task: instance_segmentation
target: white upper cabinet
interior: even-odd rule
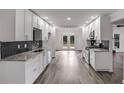
[[[38,19],[37,15],[33,14],[33,27],[36,27],[37,29],[38,25]]]
[[[33,33],[32,20],[32,12],[31,12],[28,10],[26,10],[25,13],[25,34],[26,40],[33,40]]]
[[[40,17],[37,17],[37,27],[40,29],[41,28],[40,21],[41,20]]]
[[[39,29],[43,29],[44,23],[44,22],[39,16],[38,19],[38,27]]]
[[[24,10],[26,9],[17,9],[15,15],[16,13],[15,18],[15,39],[16,41],[20,41],[33,40],[33,27],[34,27],[38,28],[42,30],[42,40],[48,40],[48,32],[50,32],[50,28],[49,24],[42,19],[38,16],[29,10],[28,9]]]
[[[24,30],[25,25],[24,20],[25,20],[25,16],[24,9],[16,9],[16,13],[15,20],[16,24],[15,25],[15,40],[18,41],[25,41],[25,28]]]
[[[46,22],[45,25],[45,30],[44,28],[45,34],[45,40],[48,40],[48,28],[49,26]]]

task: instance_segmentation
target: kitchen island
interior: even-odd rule
[[[108,49],[100,48],[86,47],[85,52],[85,56],[84,56],[87,63],[92,66],[95,71],[105,71],[112,72],[112,68],[113,70],[112,65],[112,52],[108,50],[110,49]]]
[[[90,64],[95,70],[96,71],[107,71],[111,72],[111,69],[113,68],[111,68],[112,54],[109,50],[105,49],[91,49],[89,50],[90,52]]]

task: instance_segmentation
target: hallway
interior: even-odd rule
[[[56,58],[54,59],[52,63],[50,63],[45,72],[40,76],[36,82],[37,83],[58,84],[90,84],[95,83],[95,84],[99,83],[102,84],[103,82],[97,75],[94,70],[90,67],[84,62],[83,62],[79,59],[81,59],[81,52],[77,51],[58,51],[56,54]]]

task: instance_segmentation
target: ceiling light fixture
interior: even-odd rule
[[[49,21],[49,23],[53,23],[53,21]]]
[[[92,20],[96,18],[98,16],[91,16],[90,19]]]
[[[86,24],[90,23],[88,22],[90,21],[86,21]]]
[[[51,24],[54,26],[55,26],[55,24]]]
[[[69,17],[65,18],[69,21],[71,20],[71,17]]]

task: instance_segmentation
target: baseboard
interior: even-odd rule
[[[113,72],[112,68],[111,70],[110,68],[109,72]]]
[[[124,84],[124,80],[122,80],[122,84]]]

